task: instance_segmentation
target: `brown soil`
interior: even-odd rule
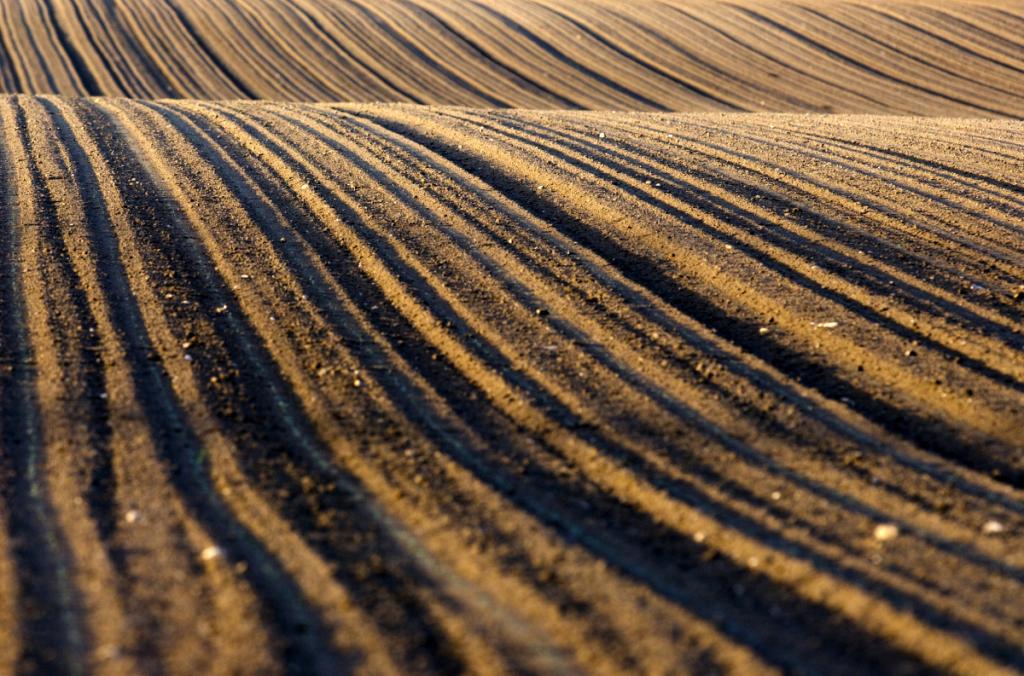
[[[1024,116],[1024,3],[1013,0],[838,1],[580,0],[117,0],[6,0],[0,6],[0,92],[157,98],[233,99],[238,98],[308,101],[384,101],[481,107],[701,111],[791,111],[968,116]]]
[[[186,103],[10,97],[1,102],[4,223],[0,254],[4,538],[0,540],[0,670],[117,672],[568,671],[1000,672],[1024,667],[1024,583],[1023,359],[1024,195],[1019,122],[828,116],[485,112],[400,106]],[[899,528],[889,541],[875,537],[885,523]]]
[[[675,0],[0,0],[0,92],[0,143],[0,674],[677,673],[1024,673],[1024,123],[1009,118],[1024,114],[1024,5],[1008,2],[687,2]]]

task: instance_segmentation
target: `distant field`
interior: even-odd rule
[[[536,0],[6,0],[0,4],[0,91],[155,98],[276,99],[311,101],[389,101],[496,108],[501,107],[700,111],[775,111],[1012,116],[1024,115],[1024,4],[1007,2],[763,2]]]

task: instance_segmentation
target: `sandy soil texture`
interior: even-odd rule
[[[1016,121],[833,116],[491,111],[398,105],[177,102],[20,96],[0,98],[0,672],[199,673],[455,672],[1012,673],[1024,664],[1024,485],[1024,124]]]
[[[808,0],[790,2],[682,0],[211,0],[6,0],[0,3],[0,92],[12,93],[220,99],[240,98],[315,101],[389,101],[458,106],[697,111],[792,111],[973,116],[1024,116],[1024,2],[941,0],[899,2]]]

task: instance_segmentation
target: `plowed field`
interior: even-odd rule
[[[0,536],[0,667],[51,670],[150,671],[442,671],[951,671],[990,673],[1023,666],[1022,555],[1024,234],[1020,123],[851,117],[491,112],[394,106],[184,103],[13,97],[3,99],[0,384],[5,528]]]
[[[323,101],[389,101],[459,106],[698,111],[795,111],[945,115],[1024,116],[1024,4],[1018,1],[839,2],[830,0],[716,2],[705,0],[59,0],[4,0],[0,7],[0,92],[106,96]]]
[[[627,673],[998,674],[1024,670],[1024,121],[1024,4],[1004,2],[721,2],[574,0],[0,0],[0,187],[0,674]]]

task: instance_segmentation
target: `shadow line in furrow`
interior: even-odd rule
[[[54,32],[62,48],[70,60],[78,78],[89,96],[100,96],[104,93],[100,87],[92,71],[61,25],[53,9],[52,0],[44,0],[41,6],[45,8],[49,22],[53,26]]]
[[[886,148],[863,142],[857,142],[857,147],[867,149],[885,156],[896,157],[910,165],[921,165],[937,172],[946,172],[966,181],[975,181],[994,188],[1006,191],[1017,196],[1019,200],[1024,200],[1024,185],[1013,183],[941,162],[911,155],[894,148]],[[1016,226],[1017,234],[1024,234],[1024,226]],[[999,223],[1000,226],[1012,225]],[[1020,206],[1024,206],[1023,201]]]
[[[984,213],[978,208],[969,204],[958,204],[924,180],[907,175],[907,179],[893,178],[891,185],[919,199],[927,201],[976,220],[981,224],[992,226],[995,230],[1008,231],[1013,234],[1020,234],[1024,232],[1011,218],[1006,220]],[[781,142],[779,147],[832,165],[852,175],[858,175],[867,180],[878,180],[878,168],[866,162],[804,147],[795,147],[792,143]],[[988,254],[990,249],[1006,247],[999,232],[981,234],[976,231],[954,239],[958,245],[981,254]],[[886,199],[880,195],[855,197],[855,191],[837,186],[826,186],[817,181],[812,181],[821,189],[848,199],[855,199],[861,204],[883,213],[888,211],[874,199]],[[859,148],[862,154],[871,156],[866,147],[834,138],[806,132],[792,132],[830,145],[851,148]],[[946,218],[936,219],[945,229],[926,228],[920,218],[909,227],[925,230],[932,236],[950,238],[953,230],[957,227]],[[1012,201],[991,188],[971,186],[964,181],[942,176],[950,182],[975,189],[1003,202]],[[732,136],[761,144],[765,143],[764,138],[733,132]],[[990,255],[1004,262],[1012,262],[1005,251],[992,250]],[[809,177],[776,165],[776,168],[795,178],[810,181]],[[904,159],[902,163],[889,157],[883,161],[899,164],[907,168],[914,168],[913,160]],[[737,151],[731,151],[736,156],[749,161],[767,163]],[[703,145],[724,152],[731,152],[722,147],[707,143]],[[968,201],[979,202],[978,197]],[[937,173],[936,168],[931,166],[932,171]],[[911,181],[916,181],[918,185],[912,185]]]
[[[723,505],[719,505],[695,486],[659,476],[658,469],[646,463],[642,458],[615,447],[614,443],[601,438],[599,433],[575,432],[607,455],[625,460],[633,470],[652,484],[684,502],[710,512],[730,525],[758,540],[787,553],[805,558],[821,569],[834,568],[838,577],[888,598],[901,607],[914,607],[916,612],[939,625],[956,625],[956,630],[972,636],[1005,659],[1013,659],[1014,651],[1002,639],[988,635],[985,630],[974,626],[969,622],[947,621],[940,611],[906,593],[895,589],[884,582],[870,579],[862,573],[830,560],[821,554],[781,537],[770,530]],[[732,440],[721,430],[695,412],[648,389],[648,393],[673,414],[734,453],[755,464],[771,463],[770,459],[762,457]],[[733,497],[751,504],[758,502],[745,489],[696,460],[680,448],[681,457],[689,457],[687,469],[696,473],[699,480],[718,486],[729,485],[737,490]],[[954,555],[965,555],[979,565],[1003,568],[998,563],[986,557],[960,551],[955,546],[924,535],[926,541]],[[592,352],[594,357],[632,386],[642,390],[646,387],[616,367],[610,358]],[[571,420],[572,412],[557,409],[560,404],[544,401],[544,406],[553,410],[557,418],[568,421],[561,423],[570,429],[585,426]],[[397,186],[389,189],[389,193],[397,195],[413,210],[417,210],[416,201]],[[855,508],[880,522],[892,517],[860,507]],[[436,222],[429,213],[422,213],[426,222]],[[835,496],[824,488],[824,496],[832,500]],[[459,400],[452,400],[452,408],[458,408]],[[433,376],[428,382],[437,383],[439,378]],[[823,488],[810,487],[821,494]],[[792,478],[784,469],[780,474]],[[549,447],[549,452],[557,453],[557,449]],[[1004,573],[1016,574],[1012,569]],[[699,505],[711,505],[708,509]]]
[[[1008,115],[1008,113],[982,105],[976,102],[945,94],[922,85],[896,76],[878,69],[865,62],[859,61],[832,48],[817,39],[810,37],[747,7],[735,6],[736,10],[763,24],[770,26],[802,43],[857,69],[862,70],[883,79],[938,98],[1001,117]]]
[[[608,260],[629,278],[647,288],[682,312],[715,329],[722,336],[793,376],[799,383],[836,400],[849,399],[855,410],[890,431],[924,448],[956,460],[972,468],[987,472],[1016,488],[1024,487],[1024,469],[1002,460],[994,453],[979,454],[971,452],[958,430],[936,416],[925,417],[884,401],[843,378],[837,370],[760,333],[755,322],[734,317],[698,291],[684,288],[645,257],[627,249],[591,225],[582,221],[536,191],[527,191],[524,182],[496,167],[490,166],[481,170],[497,177],[487,181],[497,188],[508,186],[512,191],[501,190],[542,220],[545,213],[556,215],[551,220],[563,233],[584,243]],[[902,326],[860,302],[823,287],[784,262],[766,258],[753,246],[728,233],[714,228],[658,198],[649,195],[633,194],[640,200],[712,238],[743,252],[749,257],[812,293],[824,297],[909,340],[917,340],[937,352],[961,359],[985,376],[1015,389],[1024,389],[1024,384],[976,360]],[[568,164],[612,180],[558,149],[521,136],[518,140]],[[725,223],[736,219],[735,206],[702,195],[702,210]],[[619,165],[617,170],[635,173],[633,169]],[[509,134],[506,130],[497,129],[498,133]],[[423,141],[430,148],[431,139]]]
[[[631,371],[600,345],[592,344],[585,335],[570,323],[560,320],[548,320],[549,324],[597,362],[680,420],[700,426],[701,417],[644,377]],[[765,469],[833,502],[840,501],[843,506],[880,522],[892,517],[867,506],[849,496],[836,493],[822,484],[811,480],[742,445],[732,442],[718,432],[708,432],[708,436],[716,439],[738,456],[757,466],[764,465]],[[1017,568],[973,551],[965,551],[961,545],[922,535],[930,544],[951,554],[965,556],[975,563],[1013,576],[1021,573]],[[512,280],[504,279],[493,260],[464,240],[456,239],[466,252],[498,279],[526,307],[531,307],[535,299]],[[651,317],[656,321],[662,320],[661,325],[670,327],[690,343],[702,349],[708,356],[722,360],[728,359],[701,339],[663,317]],[[532,267],[538,275],[553,283],[557,283],[545,264],[526,255],[527,248],[520,249],[510,248],[510,253],[524,265]],[[614,293],[641,305],[644,300],[629,289],[612,281],[600,280],[600,284]],[[445,166],[431,160],[432,153],[423,146],[413,143],[413,154],[427,162],[433,169],[444,172]],[[797,432],[782,429],[778,421],[767,418],[758,423],[781,436],[788,435],[791,439]],[[457,203],[439,195],[434,196],[447,207],[472,223],[473,218]],[[724,385],[708,382],[703,385],[729,400],[735,397]],[[396,187],[389,191],[405,200],[411,210],[420,212],[417,201]],[[642,330],[610,314],[604,321],[622,325],[621,330],[636,332]],[[493,246],[503,247],[504,243],[498,234],[482,228]],[[716,485],[729,480],[716,474],[701,477]],[[437,222],[436,214],[422,211],[421,216],[427,222]],[[763,382],[748,378],[749,382],[756,387],[764,386]],[[517,218],[513,213],[491,204],[511,218]],[[811,440],[797,437],[797,442],[812,445]],[[445,236],[456,238],[449,229]],[[908,524],[904,524],[906,531],[912,531]],[[650,307],[646,312],[656,314]],[[689,455],[683,451],[681,457]]]
[[[548,8],[562,19],[606,48],[624,59],[669,81],[687,91],[731,111],[742,111],[742,108],[693,83],[679,77],[658,65],[646,59],[629,52],[601,34],[565,13],[554,8]]]
[[[937,308],[953,316],[990,332],[996,340],[1012,348],[1012,332],[1005,326],[923,288],[908,285],[885,270],[864,264],[848,254],[811,239],[751,212],[732,201],[711,194],[683,178],[663,177],[663,181],[686,193],[683,197],[698,208],[716,218],[734,225],[733,221],[750,224],[757,231],[757,237],[805,260],[826,260],[822,267],[827,273],[840,274],[846,282],[856,279],[861,287],[880,297],[898,292],[909,306],[923,313],[932,313]],[[807,196],[804,201],[776,190],[771,190],[768,204],[780,219],[795,220],[801,228],[828,229],[828,236],[846,244],[834,235],[839,232],[870,240],[870,257],[895,267],[903,254],[886,241],[869,233],[854,232],[842,221],[828,216],[812,206],[816,197],[799,187],[783,182],[783,187]],[[866,318],[902,337],[914,340],[982,376],[1016,391],[1024,392],[1024,381],[963,352],[903,325],[874,311],[864,303],[838,292],[824,290],[821,295],[835,294],[841,305],[864,316],[864,312],[874,313]],[[630,157],[612,149],[554,132],[563,144],[570,144],[611,169],[639,181],[648,176],[663,174],[664,169],[646,164],[636,156]],[[746,200],[755,195],[763,197],[766,191],[758,186],[689,166],[686,175],[717,185],[730,195]],[[681,146],[687,151],[742,172],[753,171],[766,179],[778,180],[763,172],[689,146]],[[663,211],[675,209],[656,197],[634,193],[633,196]],[[730,152],[724,147],[687,138],[686,142],[696,146],[703,145],[724,153]],[[785,172],[785,170],[748,155],[742,155],[743,159]],[[1004,308],[987,308],[1011,320],[1016,320]],[[656,129],[641,124],[638,129],[658,133]],[[603,157],[617,157],[619,162],[605,161]],[[942,290],[952,293],[954,289],[936,284]],[[858,242],[855,247],[865,249],[864,243]]]
[[[226,64],[209,45],[178,5],[177,0],[163,0],[165,4],[173,13],[183,28],[203,54],[219,71],[245,98],[256,99],[261,98],[241,80]]]
[[[948,68],[928,61],[920,56],[906,51],[890,42],[881,40],[860,29],[829,16],[813,7],[805,5],[799,9],[835,27],[837,35],[841,31],[847,31],[863,39],[866,45],[874,45],[891,51],[915,63],[917,67],[929,68],[938,71],[953,80],[957,80],[977,88],[987,89],[1009,97],[1020,98],[1019,94],[998,87],[990,83],[968,78]]]
[[[232,416],[249,424],[235,429],[233,439],[239,450],[239,462],[246,474],[274,501],[283,489],[291,497],[286,501],[276,500],[280,513],[323,558],[336,564],[333,575],[406,653],[402,656],[408,665],[445,671],[462,662],[452,642],[432,623],[430,613],[418,596],[430,585],[428,577],[403,551],[403,547],[364,503],[369,499],[360,482],[341,465],[330,461],[330,447],[319,438],[269,351],[223,279],[214,273],[215,265],[208,252],[197,246],[188,253],[198,273],[193,284],[226,306],[219,332],[237,368],[236,392],[209,393],[211,408],[233,408]],[[195,150],[195,160],[207,163],[244,206],[253,222],[277,239],[286,232],[273,230],[273,217],[260,209],[260,198],[252,192],[245,179],[218,157],[211,142],[191,128],[186,117],[168,106],[140,103],[161,115]],[[213,354],[195,359],[196,369],[206,377],[223,377],[224,371]],[[311,478],[315,486],[330,488],[311,496],[304,483]],[[321,517],[332,514],[333,524]],[[371,562],[368,575],[363,563]]]
[[[47,307],[68,309],[50,322],[57,343],[54,347],[63,354],[63,374],[49,374],[49,377],[63,377],[73,370],[78,373],[72,380],[79,380],[85,389],[71,394],[78,402],[69,402],[69,410],[87,415],[89,438],[74,440],[81,445],[81,454],[92,457],[85,479],[87,484],[83,492],[89,512],[96,524],[99,536],[113,560],[119,559],[118,550],[109,548],[118,517],[115,506],[116,489],[110,444],[111,430],[109,411],[105,397],[106,379],[100,354],[101,340],[78,274],[74,267],[65,237],[61,234],[62,224],[55,203],[56,198],[48,189],[43,189],[38,197],[36,227],[52,267],[61,280],[61,284],[54,284],[43,291]],[[42,186],[51,181],[63,181],[62,176],[45,176],[37,158],[31,158],[28,165],[34,186]],[[40,152],[48,152],[49,148],[44,147]]]
[[[581,62],[572,58],[550,43],[526,27],[488,5],[477,0],[467,0],[515,33],[519,33],[544,52],[572,69],[583,73],[589,80],[598,82],[607,87],[636,101],[652,110],[666,110],[665,106],[622,84],[593,70]]]
[[[912,32],[918,33],[931,39],[936,40],[957,50],[1002,68],[1024,74],[1024,69],[1018,67],[987,55],[939,34],[934,31],[928,30],[924,25],[912,23],[888,11],[883,11],[879,7],[861,6],[859,9],[898,24]]]
[[[299,2],[295,2],[291,8],[297,12],[313,26],[319,36],[330,43],[337,50],[388,87],[412,103],[420,104],[424,103],[420,97],[402,86],[392,79],[387,77],[385,72],[379,67],[374,67],[357,55],[355,50],[349,48],[330,31],[326,29],[321,21],[317,18]]]
[[[22,230],[41,225],[27,222],[19,208],[16,180],[9,142],[18,143],[27,157],[29,144],[24,111],[17,99],[0,99],[0,106],[13,108],[12,127],[0,141],[0,173],[6,174],[11,184],[4,186],[5,223],[0,228],[0,308],[4,315],[0,327],[0,449],[0,482],[16,573],[21,640],[18,668],[26,672],[49,671],[72,674],[81,673],[88,633],[77,615],[79,598],[70,585],[69,550],[50,504],[45,479],[45,452],[36,384],[39,376],[30,343],[22,268],[35,263],[23,259]]]
[[[720,336],[769,363],[803,365],[805,356],[790,349],[766,351],[758,324],[736,319],[693,291],[680,286],[677,282],[596,230],[593,226],[568,213],[552,201],[535,194],[520,178],[493,164],[482,165],[480,158],[449,143],[424,134],[413,126],[361,111],[361,116],[403,135],[435,152],[496,189],[538,219],[548,222],[563,235],[596,253],[627,279],[649,291],[677,310],[716,331]],[[1013,500],[960,477],[953,477],[930,465],[913,459],[881,442],[854,429],[851,425],[785,385],[769,379],[770,386],[786,399],[838,432],[883,453],[914,470],[925,472],[941,481],[952,481],[962,490],[999,503],[1017,512],[1024,512],[1024,508]],[[846,382],[829,379],[823,396],[841,399],[847,390]],[[887,414],[890,420],[899,421],[904,412],[883,402],[881,413]],[[725,362],[731,370],[737,365]]]
[[[807,622],[807,632],[814,633],[822,608],[803,598],[789,596],[786,587],[723,559],[714,571],[703,569],[698,562],[705,549],[605,493],[589,492],[584,495],[592,508],[602,511],[626,533],[643,533],[659,543],[659,549],[678,550],[678,556],[670,556],[673,567],[650,557],[646,544],[619,533],[596,532],[580,527],[595,522],[594,513],[580,508],[567,499],[574,492],[563,481],[534,465],[528,483],[511,475],[486,453],[469,454],[463,445],[449,442],[441,447],[457,462],[541,520],[549,524],[571,542],[577,542],[660,595],[719,625],[726,634],[759,650],[771,660],[789,664],[796,647],[790,644],[786,656],[769,648],[775,641],[765,638],[769,630],[732,626],[712,610],[703,589],[723,587],[740,578],[752,584],[736,603],[736,616],[757,607],[762,614],[774,606],[787,609],[786,617]],[[622,451],[603,439],[599,432],[578,431],[586,426],[528,377],[514,372],[504,357],[478,339],[462,341],[465,348],[480,355],[484,362],[517,384],[551,414],[560,427],[591,444],[608,456],[623,458]],[[361,219],[333,194],[322,196],[349,225],[363,231],[359,236],[372,244],[378,256],[424,300],[424,304],[452,326],[455,334],[473,337],[474,333],[425,280],[400,262],[392,248],[360,224]],[[410,364],[448,400],[453,409],[466,416],[468,402],[487,399],[465,395],[476,389],[457,368],[443,358],[424,360],[410,356]],[[743,517],[731,514],[727,508],[709,507],[707,499],[697,491],[674,484],[670,488],[675,497],[732,526]],[[841,620],[847,641],[874,641],[858,628]],[[887,659],[914,661],[892,645],[885,647],[892,652]],[[673,566],[684,559],[694,563],[684,576]],[[413,332],[394,348],[403,352],[417,335]],[[559,455],[559,449],[540,440],[550,454]],[[512,452],[507,439],[499,445],[503,454]],[[356,156],[345,155],[348,162],[362,163]],[[418,350],[425,354],[433,349],[426,343]],[[665,479],[660,486],[673,484]],[[647,475],[657,471],[647,467]],[[377,177],[372,168],[363,167]],[[717,599],[722,604],[734,602]],[[546,484],[538,491],[538,483]],[[808,653],[804,658],[816,659]]]
[[[274,224],[276,217],[259,218],[255,221],[270,242],[297,240],[304,242],[330,272],[331,281],[344,290],[345,298],[357,311],[352,312],[335,296],[327,279],[319,273],[306,254],[289,246],[277,246],[278,253],[322,318],[360,364],[359,373],[381,384],[396,408],[439,448],[464,442],[454,436],[445,422],[431,417],[430,413],[435,407],[417,384],[389,366],[392,362],[389,352],[379,346],[379,341],[387,341],[403,358],[412,351],[418,359],[433,363],[437,354],[425,348],[420,350],[417,332],[392,306],[384,292],[369,279],[351,251],[341,246],[317,225],[317,216],[293,204],[287,186],[250,165],[252,160],[241,146],[217,132],[211,121],[200,113],[174,108],[217,141],[218,148],[227,154],[281,212],[288,229]],[[218,113],[245,128],[250,125],[230,112],[218,109]],[[337,551],[323,551],[324,556],[344,567],[345,561]],[[331,539],[329,533],[314,532],[312,545]],[[391,632],[409,633],[407,624],[386,627]],[[478,429],[489,430],[497,423],[492,419]],[[464,392],[465,399],[478,397],[476,390]],[[237,186],[222,165],[229,185]],[[394,592],[401,593],[402,584],[392,584]],[[373,327],[371,333],[361,328],[367,322]],[[256,215],[261,211],[259,205],[250,204]],[[192,138],[201,151],[203,142]],[[504,654],[510,661],[515,662],[514,655]],[[342,569],[338,575],[348,577]]]
[[[206,467],[205,452],[172,388],[167,371],[155,359],[156,352],[125,271],[119,263],[117,237],[111,230],[108,216],[92,210],[88,226],[94,241],[109,263],[103,276],[104,290],[110,300],[112,319],[133,336],[133,347],[127,351],[130,369],[148,425],[154,430],[153,439],[161,458],[168,465],[171,481],[194,516],[212,534],[232,565],[245,563],[243,576],[263,603],[266,622],[278,631],[279,652],[287,671],[297,673],[331,673],[345,665],[351,667],[355,656],[335,654],[323,624],[301,600],[301,592],[263,545],[231,514],[231,509],[213,487]],[[97,109],[79,105],[78,112],[90,127],[88,132],[105,157],[112,160],[121,180],[126,203],[140,205],[148,223],[171,223],[176,218],[158,197],[161,191],[148,181],[146,169],[137,163],[118,129]],[[88,199],[105,205],[100,185],[88,162],[78,165],[79,180]],[[167,249],[167,242],[156,242],[141,221],[137,231],[151,248],[164,248],[164,255],[181,254]],[[64,139],[74,156],[86,158],[72,135]],[[158,270],[162,260],[150,253],[147,260]],[[188,269],[185,261],[178,269]]]
[[[872,97],[865,93],[852,90],[837,82],[828,80],[813,73],[800,68],[794,63],[784,61],[740,39],[739,35],[731,34],[708,20],[680,6],[664,5],[671,11],[680,15],[691,21],[695,22],[725,41],[735,44],[784,69],[795,72],[821,84],[826,91],[837,90],[877,106],[876,110],[892,110],[896,108],[890,104],[886,104]],[[757,86],[756,82],[751,86]]]
[[[483,59],[498,69],[509,73],[546,95],[551,97],[553,101],[570,109],[579,108],[578,104],[542,84],[535,79],[528,76],[523,70],[501,62],[480,44],[476,41],[471,39],[466,33],[457,30],[435,12],[428,10],[424,5],[417,5],[417,9],[452,35],[469,47]]]
[[[859,139],[843,139],[802,129],[789,131],[792,136],[843,150],[847,155],[831,154],[829,159],[844,170],[864,176],[874,175],[877,170],[870,162],[879,160],[894,168],[897,173],[905,173],[907,179],[897,184],[921,198],[962,211],[973,218],[1014,234],[1024,234],[1024,229],[1011,220],[1024,208],[1024,201],[1013,193],[1024,193],[1024,186],[1008,187],[1013,185],[990,176],[983,176],[964,169],[955,170],[944,164],[918,156],[910,155],[891,148],[883,148]],[[962,195],[967,191],[983,194],[983,199],[972,194],[967,197],[975,206],[953,204],[936,187],[933,181],[942,180],[954,196],[953,186],[959,186]],[[816,152],[806,148],[787,144],[791,150],[809,157],[821,159],[827,151],[821,150]],[[986,206],[1002,211],[1007,220],[984,213],[978,206],[984,206],[987,199],[992,201]],[[969,149],[992,154],[1008,159],[1016,159],[996,152],[990,148],[973,146]],[[1009,263],[1004,255],[991,250],[991,255],[998,260]],[[986,244],[994,243],[991,237],[981,240]],[[915,187],[907,186],[908,181],[914,183]],[[774,169],[783,170],[781,166],[775,165]]]
[[[0,31],[0,64],[0,73],[7,76],[0,84],[0,93],[20,93],[22,87],[17,67],[13,58],[14,50],[9,46],[7,35],[10,29],[7,13],[11,10],[6,6],[2,6],[0,10],[0,25],[4,30]]]
[[[490,105],[499,108],[509,106],[508,102],[494,97],[467,81],[455,71],[432,57],[402,35],[386,21],[375,15],[359,3],[352,2],[350,7],[361,14],[369,22],[374,25],[396,43],[422,61],[424,65],[434,72],[440,74],[448,81],[479,97]]]

